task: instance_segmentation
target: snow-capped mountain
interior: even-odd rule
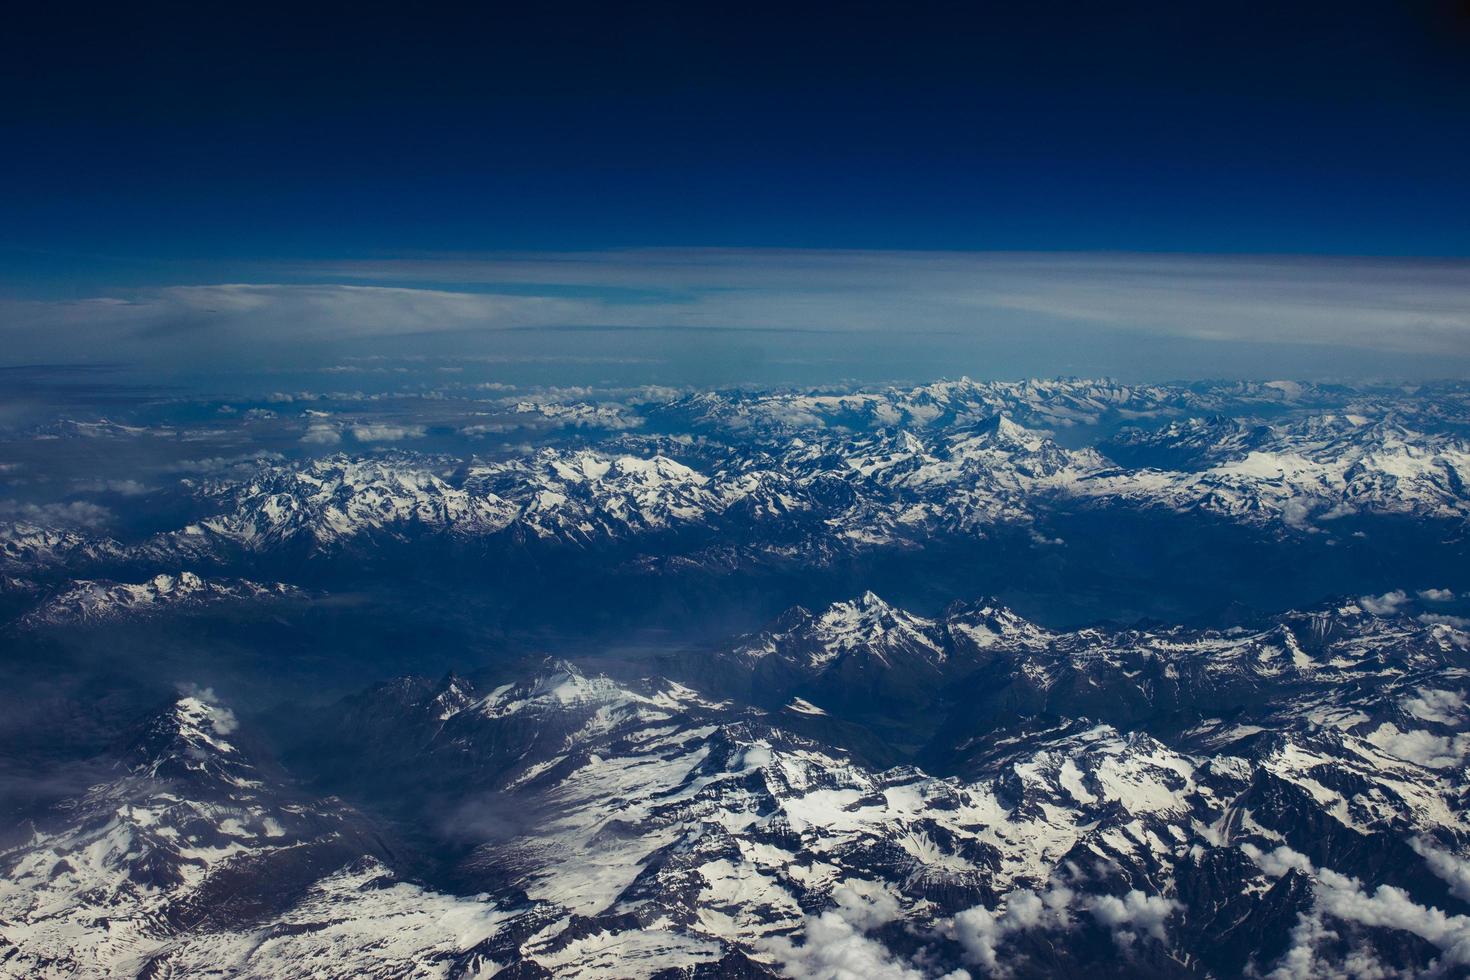
[[[68,564],[79,566],[109,561],[121,556],[123,549],[117,542],[71,528],[41,526],[27,521],[0,525],[0,566],[13,571],[45,571]]]
[[[1195,469],[1183,473],[1143,471],[1100,475],[1089,479],[1079,491],[1086,495],[1185,510],[1196,508],[1247,523],[1277,522],[1296,527],[1356,514],[1390,514],[1463,522],[1470,514],[1470,442],[1460,438],[1428,436],[1391,421],[1372,422],[1359,416],[1314,417],[1288,426],[1242,428],[1236,424],[1173,428],[1133,442],[1130,447],[1149,446],[1168,456],[1182,455]]]
[[[21,499],[0,504],[0,603],[6,684],[0,695],[0,976],[74,978],[914,978],[1453,976],[1470,972],[1470,411],[1464,386],[1352,387],[1285,382],[1137,385],[1100,381],[964,381],[856,390],[708,392],[443,386],[434,396],[312,398],[306,415],[255,405],[151,406],[112,424],[50,424],[23,433],[67,466],[0,469]],[[396,432],[426,452],[370,449]]]
[[[545,451],[528,460],[472,467],[466,485],[473,492],[500,497],[518,505],[517,524],[534,536],[576,542],[589,542],[658,531],[707,519],[719,504],[709,489],[710,478],[662,454],[646,458],[627,456],[606,456],[585,450],[568,453]]]
[[[185,566],[367,554],[380,547],[465,547],[521,562],[527,549],[609,550],[645,569],[729,572],[776,566],[826,567],[859,556],[970,544],[1003,529],[1035,529],[1040,543],[1057,541],[1046,525],[1116,511],[1147,521],[1178,517],[1239,527],[1243,533],[1357,533],[1343,518],[1410,520],[1462,537],[1470,511],[1470,447],[1464,428],[1426,410],[1424,397],[1400,391],[1340,390],[1299,384],[1140,386],[1078,381],[982,383],[961,380],[906,389],[821,393],[700,393],[637,408],[649,431],[558,441],[485,458],[391,452],[290,459],[269,454],[210,478],[185,480],[154,495],[198,516],[173,529],[120,541],[99,531],[33,521],[0,528],[0,558],[11,575],[141,580]]]
[[[462,429],[465,434],[476,436],[525,428],[548,427],[568,427],[576,429],[593,429],[613,432],[640,428],[645,421],[626,406],[613,402],[590,403],[578,401],[567,402],[542,399],[517,398],[505,401],[505,414],[490,422],[471,423]]]
[[[424,534],[486,540],[540,539],[585,547],[665,542],[671,534],[698,532],[690,541],[777,541],[792,535],[815,536],[844,551],[921,547],[931,542],[974,537],[997,525],[1029,526],[1046,517],[1103,506],[1211,515],[1245,525],[1307,530],[1347,515],[1387,515],[1439,521],[1461,528],[1470,512],[1470,446],[1456,437],[1428,437],[1389,423],[1357,424],[1352,417],[1313,418],[1284,428],[1212,422],[1177,425],[1125,443],[1131,455],[1185,468],[1123,468],[1092,449],[1068,449],[1002,415],[937,432],[886,430],[870,435],[795,439],[775,450],[730,448],[691,464],[656,453],[645,457],[583,449],[543,449],[531,456],[465,466],[406,455],[263,464],[256,476],[240,483],[221,481],[198,487],[200,500],[222,508],[221,513],[149,542],[137,554],[199,556],[234,547],[255,552],[302,546],[317,552],[380,540],[412,540]],[[77,553],[86,547],[80,539],[36,540],[34,531],[6,545],[15,565],[31,554]]]
[[[392,681],[324,713],[293,762],[386,812],[431,823],[460,845],[453,893],[393,870],[402,859],[343,804],[293,797],[240,751],[233,715],[202,696],[185,696],[151,722],[122,756],[124,768],[5,856],[7,971],[188,975],[207,966],[223,976],[309,976],[314,971],[379,976],[657,976],[679,969],[715,976],[828,975],[843,948],[897,975],[1238,975],[1312,963],[1316,972],[1342,971],[1347,960],[1406,970],[1465,966],[1470,826],[1464,814],[1469,634],[1445,624],[1371,613],[1355,602],[1288,617],[1255,631],[1043,631],[990,602],[954,607],[939,621],[911,615],[867,595],[816,614],[798,613],[732,649],[731,661],[753,668],[776,656],[820,675],[851,656],[911,669],[915,658],[948,671],[942,683],[961,693],[920,764],[878,769],[802,724],[864,713],[799,697],[771,709],[701,693],[674,678],[617,678],[554,660],[484,691],[462,678]]]
[[[1005,413],[1031,426],[1048,428],[1093,425],[1109,420],[1176,416],[1218,409],[1316,403],[1326,395],[1315,386],[1291,382],[1208,385],[1132,385],[1105,380],[1071,379],[1036,379],[1018,382],[985,382],[964,378],[905,388],[888,388],[864,391],[772,392],[702,392],[643,410],[653,419],[672,417],[701,431],[775,437],[829,428],[901,427],[924,430],[966,425]]]
[[[302,589],[282,583],[264,584],[248,580],[207,580],[192,572],[183,571],[176,575],[160,574],[143,583],[123,583],[104,581],[80,581],[44,602],[18,621],[22,626],[31,627],[80,623],[95,624],[126,618],[135,618],[157,613],[194,610],[220,603],[265,601],[303,597]]]
[[[1213,685],[1183,685],[1200,719],[1181,729],[1175,704],[1154,705],[1159,736],[1133,730],[1069,712],[1082,704],[1074,697],[1017,709],[993,721],[990,735],[945,745],[942,777],[911,766],[876,771],[835,746],[790,731],[797,716],[838,714],[801,698],[769,712],[708,700],[662,682],[590,678],[563,664],[477,699],[465,697],[410,766],[434,769],[435,741],[447,740],[465,754],[486,743],[506,760],[505,720],[538,717],[517,745],[535,746],[484,784],[491,814],[519,813],[465,859],[463,872],[489,889],[544,902],[555,922],[516,951],[555,975],[650,975],[656,962],[727,958],[734,949],[783,976],[822,971],[837,942],[858,947],[887,969],[937,976],[951,969],[1040,975],[1089,969],[1109,975],[1232,975],[1306,958],[1328,973],[1347,956],[1419,967],[1462,963],[1463,861],[1470,828],[1463,815],[1464,672],[1470,637],[1453,627],[1367,613],[1353,604],[1298,616],[1252,633],[1043,633],[991,604],[955,609],[946,628],[864,598],[774,629],[737,654],[747,664],[778,656],[783,637],[800,637],[818,667],[865,634],[873,650],[937,646],[986,626],[984,649],[1029,677],[1034,654],[1094,667],[1096,683],[1115,693],[1152,688],[1125,657],[1142,650],[1166,662],[1156,676],[1189,669],[1220,675]],[[1265,686],[1287,663],[1303,677],[1295,697],[1278,701],[1231,694],[1227,677]],[[1371,910],[1379,901],[1417,911],[1395,930]],[[1068,686],[1047,675],[1040,687]]]
[[[193,551],[219,540],[252,551],[302,544],[322,548],[375,532],[393,536],[423,531],[479,536],[502,530],[515,516],[515,507],[489,494],[472,494],[447,482],[430,461],[402,455],[357,458],[338,455],[298,465],[263,464],[254,476],[244,481],[210,481],[198,487],[198,495],[218,502],[225,508],[219,515],[189,526],[155,545],[166,551],[171,546]]]
[[[238,724],[232,712],[206,694],[187,694],[148,721],[118,757],[115,778],[98,785],[33,832],[29,840],[0,857],[5,869],[0,896],[0,971],[11,976],[158,976],[174,944],[200,931],[216,934],[249,926],[289,906],[325,872],[363,855],[381,855],[384,849],[366,823],[341,804],[295,800],[257,767],[235,741]]]

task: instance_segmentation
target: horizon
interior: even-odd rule
[[[0,163],[0,363],[117,362],[174,379],[218,367],[329,368],[339,352],[495,352],[548,365],[575,329],[593,356],[658,357],[657,330],[674,356],[641,376],[660,383],[832,383],[967,374],[989,377],[1108,374],[1142,381],[1199,376],[1200,362],[1229,377],[1470,377],[1470,16],[1452,0],[1302,5],[1266,10],[1135,2],[1096,12],[1056,4],[1025,10],[943,3],[906,7],[691,9],[664,3],[625,8],[429,7],[415,18],[375,5],[231,15],[149,5],[72,21],[37,7],[20,13],[0,59],[12,96],[0,110],[0,131],[17,150]],[[846,334],[822,352],[809,332]]]

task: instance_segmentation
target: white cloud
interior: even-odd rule
[[[1319,912],[1309,912],[1300,916],[1291,934],[1291,945],[1268,976],[1267,980],[1320,980],[1326,976],[1345,980],[1411,980],[1419,975],[1418,971],[1399,971],[1381,962],[1370,948],[1349,949],[1342,959],[1334,961],[1323,954],[1321,947],[1326,943],[1341,938],[1338,932],[1326,924]]]
[[[305,444],[316,445],[334,445],[341,442],[341,436],[336,426],[325,423],[313,423],[307,429],[300,441]]]
[[[1268,343],[1339,343],[1385,350],[1436,350],[1461,355],[1470,327],[1470,263],[1107,254],[942,253],[853,251],[686,249],[494,257],[477,260],[340,263],[320,268],[365,279],[629,287],[661,286],[698,297],[700,302],[676,308],[678,320],[657,309],[665,322],[769,325],[772,321],[832,329],[956,327],[989,310],[1036,314],[1080,324],[1108,325],[1191,338]]]
[[[1269,980],[1302,980],[1331,974],[1366,978],[1389,975],[1366,950],[1354,950],[1342,964],[1331,967],[1321,961],[1318,949],[1325,941],[1339,937],[1326,923],[1331,918],[1374,928],[1384,928],[1408,932],[1436,946],[1442,953],[1442,965],[1470,966],[1470,916],[1448,915],[1438,909],[1418,904],[1397,886],[1381,885],[1370,894],[1358,879],[1324,868],[1316,869],[1306,856],[1283,846],[1266,855],[1250,845],[1243,849],[1270,875],[1294,869],[1314,876],[1315,905],[1311,911],[1303,914],[1293,932],[1292,945],[1269,975]],[[1417,842],[1421,855],[1439,854],[1430,865],[1432,871],[1451,882],[1453,891],[1463,883],[1464,864],[1423,842]]]
[[[1409,597],[1404,590],[1394,590],[1377,597],[1367,596],[1360,597],[1358,601],[1360,606],[1369,613],[1376,615],[1391,615],[1396,613],[1409,601]]]
[[[953,935],[965,951],[966,960],[992,973],[1004,972],[1000,949],[1007,937],[1026,930],[1066,931],[1073,927],[1072,908],[1083,910],[1111,932],[1118,945],[1128,948],[1143,936],[1162,942],[1167,941],[1166,921],[1179,907],[1179,902],[1161,895],[1149,895],[1135,888],[1121,897],[1109,895],[1079,895],[1069,888],[1054,883],[1044,893],[1022,888],[1008,893],[994,912],[980,905],[957,914],[953,923]]]
[[[1451,893],[1462,900],[1470,901],[1470,862],[1437,847],[1427,839],[1418,838],[1411,840],[1411,845],[1425,860],[1426,864],[1434,874],[1449,885]]]
[[[1279,877],[1292,870],[1310,874],[1312,868],[1310,860],[1304,855],[1286,846],[1280,846],[1269,852],[1263,852],[1253,844],[1246,843],[1241,846],[1242,851],[1260,867],[1264,873],[1273,877]]]
[[[1447,601],[1451,601],[1455,598],[1455,594],[1452,590],[1439,588],[1429,588],[1417,592],[1418,597],[1423,600],[1440,602]]]
[[[175,685],[181,696],[195,698],[209,707],[209,723],[218,735],[229,735],[239,728],[237,717],[230,708],[222,704],[212,687],[203,687],[192,682],[182,682]]]
[[[1313,501],[1305,499],[1295,498],[1284,501],[1282,508],[1282,518],[1285,525],[1301,530],[1316,530],[1311,526],[1310,519]]]
[[[1401,704],[1408,713],[1423,720],[1445,725],[1458,724],[1463,717],[1466,705],[1464,695],[1455,691],[1427,689],[1402,700]]]
[[[109,493],[124,496],[137,496],[149,493],[153,489],[139,481],[131,479],[86,479],[75,481],[73,485],[79,492],[90,493]]]
[[[1464,358],[1470,347],[1470,262],[1258,257],[684,249],[488,257],[483,259],[311,264],[289,268],[293,279],[319,277],[318,283],[253,282],[161,287],[75,301],[9,300],[0,305],[10,355],[21,363],[129,342],[158,355],[175,343],[192,351],[281,347],[378,337],[548,327],[611,327],[909,333],[936,331],[993,335],[1043,323],[1076,337],[1098,332],[1271,347],[1288,344]],[[512,293],[393,286],[393,282],[514,284]],[[631,304],[597,290],[642,289],[655,298]]]
[[[253,467],[266,462],[281,462],[286,458],[280,453],[264,451],[257,451],[230,457],[212,457],[179,461],[161,468],[166,472],[200,473],[215,474],[222,473],[238,468]]]
[[[1053,884],[1046,892],[1039,894],[1029,889],[1017,889],[1005,895],[998,910],[992,911],[983,906],[976,906],[955,915],[953,926],[954,936],[965,951],[966,960],[994,973],[999,967],[998,948],[1007,936],[1018,931],[1041,928],[1063,930],[1070,928],[1072,922],[1069,908],[1075,897],[1072,889]]]
[[[855,880],[834,891],[835,908],[807,918],[801,944],[779,936],[765,942],[765,949],[782,963],[785,975],[801,980],[925,980],[925,973],[897,958],[885,946],[865,933],[898,919],[900,909],[896,899],[878,884]],[[968,974],[959,971],[946,975],[945,980],[968,980]]]
[[[356,440],[366,442],[389,442],[420,438],[426,435],[426,428],[421,425],[401,425],[376,423],[352,426],[350,431]]]
[[[658,309],[665,322],[747,323],[757,310],[757,322],[837,328],[953,326],[983,310],[1031,313],[1082,323],[1124,325],[1131,329],[1206,339],[1263,342],[1345,343],[1370,349],[1437,350],[1458,354],[1470,327],[1470,263],[1349,259],[1036,253],[950,253],[806,250],[650,249],[612,252],[319,264],[295,271],[368,281],[521,283],[550,286],[661,287],[697,297],[703,302],[674,306],[679,320]]]
[[[1470,618],[1450,615],[1425,613],[1416,617],[1417,621],[1429,625],[1444,625],[1460,630],[1470,630]]]
[[[772,764],[775,759],[768,746],[756,744],[744,749],[741,765],[743,769],[756,769],[763,768]],[[896,902],[894,906],[896,916]],[[843,894],[851,894],[849,891]]]
[[[1167,938],[1165,925],[1169,917],[1180,906],[1176,901],[1159,895],[1148,895],[1134,888],[1121,898],[1109,895],[1098,896],[1090,902],[1089,911],[1093,917],[1112,930],[1114,938],[1120,945],[1131,945],[1141,933],[1163,943]]]
[[[920,972],[896,960],[884,946],[864,935],[837,912],[828,911],[807,920],[803,943],[799,946],[774,946],[772,950],[782,957],[785,970],[789,976],[811,980],[924,980]]]
[[[1470,752],[1470,734],[1459,734],[1452,737],[1439,735],[1423,730],[1402,731],[1391,722],[1384,722],[1367,736],[1369,741],[1393,755],[1429,768],[1449,768],[1458,765]]]
[[[1330,915],[1367,926],[1400,930],[1416,935],[1441,949],[1448,964],[1470,965],[1470,917],[1460,915],[1450,916],[1438,909],[1416,904],[1402,889],[1381,884],[1370,896],[1358,880],[1323,868],[1319,873],[1318,899],[1321,910]]]

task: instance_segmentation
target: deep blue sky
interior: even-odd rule
[[[634,348],[649,381],[756,380],[794,368],[805,378],[1061,373],[1153,377],[1219,375],[1470,377],[1470,0],[1389,2],[1180,3],[844,3],[481,4],[469,12],[423,4],[174,5],[22,6],[0,26],[0,363],[118,362],[175,373],[251,364],[270,370],[313,368],[373,349],[487,355],[489,363],[622,360]]]
[[[10,13],[0,43],[6,97],[0,101],[0,259],[10,288],[79,277],[107,282],[169,277],[116,259],[241,259],[664,245],[1465,255],[1470,252],[1470,23],[1460,2],[1399,3],[915,4],[483,4],[472,14],[425,5],[305,4],[292,14],[246,5],[115,5],[101,12],[41,3]]]

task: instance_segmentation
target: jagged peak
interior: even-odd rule
[[[235,788],[248,788],[258,785],[253,768],[237,745],[235,737],[239,724],[234,712],[207,688],[190,687],[150,719],[126,752],[128,767],[134,774],[163,779],[180,779],[224,782]]]
[[[451,670],[437,684],[430,704],[439,710],[440,720],[445,720],[475,701],[477,695],[474,685]]]
[[[548,656],[532,675],[519,681],[502,685],[477,702],[477,710],[489,717],[502,717],[529,709],[544,710],[557,710],[589,705],[639,701],[646,700],[641,696],[627,690],[606,675],[600,674],[589,675],[571,661]]]
[[[458,689],[473,689],[473,684],[452,668],[439,679],[438,688],[442,691]]]
[[[992,433],[999,437],[1012,439],[1025,438],[1035,434],[1024,426],[1016,422],[1007,414],[1002,412],[992,416],[975,424],[974,429],[977,433]]]
[[[233,712],[213,698],[211,691],[184,694],[175,702],[170,717],[177,726],[180,737],[207,742],[222,751],[233,751],[233,746],[223,738],[238,730],[238,723]]]
[[[930,634],[935,626],[934,622],[891,605],[869,589],[854,599],[834,603],[806,627],[823,652],[813,659],[815,664],[823,663],[845,651],[864,646],[891,647],[896,644],[913,648],[923,648],[930,659],[943,659],[943,650]]]
[[[1024,617],[994,597],[983,597],[972,602],[955,602],[945,612],[941,620],[949,631],[961,634],[981,648],[1004,642],[1043,642],[1052,635],[1049,631]]]
[[[768,631],[776,634],[790,632],[813,620],[815,615],[804,606],[795,605],[782,612],[771,624]]]
[[[894,436],[894,444],[903,451],[912,454],[923,454],[928,450],[922,439],[906,429],[901,429]]]
[[[1014,449],[1037,450],[1047,443],[1050,434],[1042,430],[1031,429],[1017,422],[1009,414],[1001,412],[956,431],[950,438],[951,445],[992,445]]]
[[[865,590],[862,594],[852,599],[833,602],[817,617],[816,626],[821,629],[844,632],[867,626],[888,616],[901,613],[871,590]]]
[[[586,675],[582,668],[571,660],[564,657],[549,655],[542,658],[535,671],[537,676],[568,676],[578,678],[582,678]]]

